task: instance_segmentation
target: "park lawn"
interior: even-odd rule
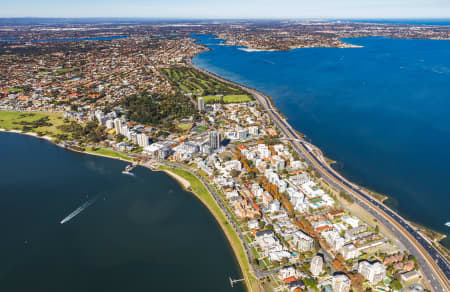
[[[201,97],[203,98],[205,103],[219,103],[223,100],[224,103],[240,103],[252,101],[252,98],[248,95],[242,94],[238,94],[240,95],[228,95],[222,96],[224,97],[209,95],[211,96],[205,96]]]
[[[21,88],[9,88],[7,91],[10,93],[15,93],[22,92],[25,90]]]
[[[91,147],[86,147],[85,150],[86,152],[96,154],[108,156],[116,158],[118,158],[129,161],[132,161],[132,158],[124,154],[113,150],[102,148],[95,148],[95,150]]]
[[[217,103],[221,102],[222,98],[217,96],[202,96],[202,99],[203,97],[205,103]]]
[[[209,176],[206,172],[200,169],[196,172],[199,174],[199,175],[205,178],[208,178]]]
[[[239,103],[252,101],[252,98],[248,95],[225,95],[223,98],[225,103]]]
[[[245,95],[245,92],[238,88],[222,82],[192,68],[180,67],[171,67],[163,70],[167,77],[174,83],[182,90],[187,93],[192,93],[198,95],[211,95],[211,96],[220,94],[225,96],[230,95],[230,96],[237,95]]]
[[[57,69],[56,72],[58,74],[62,74],[74,71],[80,69],[77,67],[70,67],[72,68],[67,68]]]
[[[180,83],[178,84],[181,89],[182,90],[187,93],[191,92],[189,91],[191,90],[184,85]]]
[[[193,174],[185,170],[178,168],[172,168],[161,164],[158,169],[171,172],[187,180],[190,184],[192,190],[208,208],[222,227],[234,251],[236,257],[238,257],[244,277],[248,280],[247,282],[249,291],[254,292],[260,291],[257,278],[256,280],[252,273],[250,265],[244,249],[236,232],[231,225],[216,202],[203,183]]]
[[[58,134],[63,134],[65,133],[56,127],[65,123],[62,114],[56,113],[36,113],[18,112],[4,111],[0,111],[0,128],[8,130],[23,130],[24,125],[16,124],[13,123],[28,122],[32,122],[44,117],[49,117],[49,121],[53,126],[45,126],[31,129],[31,132],[37,133],[40,132],[50,136],[54,136]]]
[[[176,127],[183,131],[189,130],[192,126],[192,123],[180,123],[176,125]]]
[[[202,126],[198,126],[194,131],[197,133],[201,133],[205,131],[207,128],[208,127]]]

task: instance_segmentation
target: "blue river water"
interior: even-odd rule
[[[56,146],[46,141],[18,134],[0,132],[0,228],[2,236],[0,243],[0,291],[15,292],[53,292],[104,291],[113,292],[136,291],[246,291],[242,283],[231,288],[228,277],[240,278],[241,274],[231,248],[219,225],[209,211],[194,195],[183,190],[179,184],[166,174],[139,167],[133,170],[134,176],[121,174],[127,163],[116,160],[77,153]]]
[[[247,52],[238,47],[219,45],[223,42],[210,36],[194,35],[204,44],[208,44],[210,50],[195,57],[193,61],[196,65],[233,81],[255,88],[273,97],[275,105],[287,116],[290,123],[324,151],[325,155],[337,161],[334,167],[352,181],[389,196],[386,203],[408,219],[449,235],[449,228],[443,225],[450,220],[450,112],[450,41],[390,39],[380,37],[345,39],[345,42],[363,46],[363,48],[317,48],[299,49],[283,52]],[[448,247],[450,242],[447,238],[443,243]]]

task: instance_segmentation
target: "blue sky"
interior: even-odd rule
[[[0,17],[134,17],[183,18],[342,18],[450,18],[450,0],[269,0],[150,0],[74,0],[70,1],[64,0],[6,0],[1,6]]]

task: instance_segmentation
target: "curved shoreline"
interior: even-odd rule
[[[380,202],[374,203],[375,200],[369,195],[363,193],[359,187],[346,179],[339,173],[330,167],[323,167],[322,157],[317,158],[315,153],[310,152],[319,147],[311,145],[305,141],[293,141],[296,151],[303,154],[311,164],[317,169],[324,179],[330,181],[333,186],[350,193],[358,199],[357,205],[373,214],[388,231],[388,226],[397,233],[396,237],[411,252],[415,253],[420,263],[422,270],[431,285],[432,278],[435,283],[439,283],[439,286],[449,288],[448,278],[446,274],[448,271],[448,261],[441,251],[436,247],[431,247],[429,239],[416,231],[411,231],[411,224],[396,212]],[[287,138],[296,138],[295,131],[286,120],[280,117],[279,110],[273,104],[273,99],[258,90],[248,87],[219,76],[202,68],[198,67],[192,63],[192,59],[190,59],[187,65],[221,81],[228,84],[236,86],[246,91],[254,97],[259,104],[265,108],[270,117],[282,131]],[[438,257],[443,258],[444,264],[447,263],[445,269],[437,264],[438,260],[435,261],[433,257]],[[432,285],[436,292],[440,290],[434,285]],[[435,274],[439,280],[436,282]]]
[[[244,250],[241,242],[240,246],[236,246],[235,240],[232,239],[232,236],[226,228],[222,220],[227,221],[226,217],[221,218],[205,200],[191,188],[189,181],[169,170],[158,169],[154,169],[147,165],[143,164],[138,165],[153,171],[160,171],[165,173],[181,185],[183,189],[194,194],[197,199],[207,208],[209,212],[214,218],[227,239],[233,252],[241,273],[245,277],[246,281],[245,281],[247,290],[251,292],[263,292],[257,285],[254,284],[254,275],[250,273],[250,264],[247,257],[247,266],[239,256],[241,252],[239,249]],[[10,130],[0,129],[0,132],[31,136],[32,137],[41,139],[46,141],[57,147],[65,149],[69,151],[112,159],[113,159],[125,162],[130,162],[123,159],[116,157],[100,154],[83,151],[78,151],[74,149],[63,147],[55,143],[53,138],[48,136],[39,136],[35,133],[27,132],[23,132],[16,130]]]
[[[270,100],[270,104],[278,114],[282,116],[286,121],[287,118],[275,105],[272,97],[269,96],[259,90],[255,88],[240,84],[236,82],[232,81],[200,67],[199,67],[193,63],[192,59],[190,59],[187,66],[191,67],[199,71],[212,76],[225,83],[240,87],[245,90],[251,95],[253,95],[251,91],[257,92],[259,94]],[[388,200],[390,197],[389,195],[382,194],[368,188],[364,186],[351,182],[351,184],[363,189],[371,195],[371,197],[377,200],[381,203],[387,206],[386,204],[384,202]],[[439,232],[431,228],[415,222],[410,220],[404,219],[412,224],[419,225],[440,234],[446,239],[446,235]],[[330,159],[325,156],[320,148],[315,145],[311,144],[309,145],[313,146],[315,151],[319,151],[323,158]],[[294,128],[292,128],[297,134],[301,136],[306,137],[306,135],[302,133],[298,130]],[[327,163],[331,166],[333,164],[339,163],[339,161],[332,160],[331,163]],[[397,210],[391,206],[388,206],[391,210],[392,208],[397,214],[399,210]],[[344,177],[339,171],[333,168],[334,171],[343,177]],[[371,193],[378,194],[380,197],[383,196],[381,199],[376,196],[372,195]],[[211,48],[204,47],[208,50],[211,50]]]
[[[369,194],[371,197],[392,210],[410,224],[420,227],[425,230],[429,230],[438,235],[432,238],[427,235],[428,240],[435,242],[448,252],[449,250],[441,241],[447,237],[447,235],[437,230],[427,226],[423,223],[418,223],[410,219],[405,219],[405,216],[396,207],[389,203],[391,198],[396,199],[389,194],[380,193],[365,186],[357,184],[353,182],[345,176],[337,169],[332,166],[332,164],[336,164],[340,162],[332,160],[332,163],[328,163],[335,173],[349,181],[352,185],[357,187]],[[264,97],[270,101],[270,105],[281,117],[287,121],[288,119],[274,103],[274,101],[272,97],[253,87],[247,86],[228,79],[208,70],[195,65],[193,62],[194,57],[212,49],[208,44],[201,44],[201,39],[191,36],[197,43],[205,48],[205,51],[201,52],[187,60],[187,66],[191,67],[197,70],[213,77],[225,83],[236,86],[241,88],[249,94],[253,96],[254,92]],[[345,47],[345,49],[350,48],[365,48],[363,46],[351,43],[349,40],[363,38],[375,38],[398,39],[408,40],[408,38],[392,38],[385,36],[365,36],[363,37],[350,37],[340,38],[340,41],[355,47]],[[318,146],[308,143],[308,144],[314,148],[314,151],[318,151],[325,160],[329,159],[324,154]],[[234,45],[226,44],[226,39],[225,42],[219,45],[232,46],[239,50],[247,51],[248,48]],[[305,139],[306,135],[299,130],[292,127],[290,128]],[[255,52],[260,51],[281,51],[279,50],[269,50],[249,49]],[[214,39],[224,40],[215,35],[212,35]],[[436,241],[436,237],[441,239]],[[319,47],[310,47],[314,49]],[[331,48],[339,48],[337,47],[328,47]],[[423,40],[431,40],[426,38]],[[216,46],[220,44],[212,44]],[[292,51],[298,48],[293,48]]]
[[[72,148],[62,146],[56,143],[54,143],[54,138],[53,138],[49,136],[40,136],[33,132],[24,132],[17,130],[11,130],[1,129],[0,127],[0,132],[18,134],[30,136],[36,138],[43,140],[45,140],[58,147],[69,150],[75,152],[85,154],[113,159],[114,159],[126,162],[131,162],[131,160],[127,160],[117,157],[115,157],[103,154],[85,151],[82,151],[76,150]]]
[[[165,169],[152,169],[152,171],[162,171],[173,178],[187,191],[192,193],[208,210],[215,219],[227,239],[234,254],[242,275],[244,277],[247,290],[251,292],[261,292],[263,291],[260,286],[255,283],[255,277],[252,271],[251,265],[247,256],[246,257],[244,246],[240,240],[236,241],[227,229],[225,225],[229,223],[227,218],[221,209],[219,208],[219,213],[215,210],[212,207],[203,197],[191,188],[189,181],[168,169],[164,168]],[[209,195],[212,197],[212,195],[206,188],[203,182],[199,181],[205,188]],[[187,172],[195,176],[193,173],[177,167],[176,169]],[[219,207],[215,200],[213,198],[215,206]],[[231,228],[237,237],[237,232],[231,227]],[[144,165],[142,166],[150,168],[149,166]],[[241,259],[244,255],[245,260]]]

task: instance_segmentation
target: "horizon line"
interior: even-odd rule
[[[206,17],[203,18],[199,17],[155,17],[151,16],[147,17],[139,16],[134,17],[116,16],[107,16],[77,17],[71,17],[53,16],[49,17],[41,16],[16,16],[8,17],[0,16],[0,19],[137,19],[168,20],[450,20],[450,16],[446,17],[378,17],[363,18],[355,17],[347,17],[343,18],[329,17],[301,17],[297,18],[287,17],[256,17],[236,18],[220,17],[222,18]]]

